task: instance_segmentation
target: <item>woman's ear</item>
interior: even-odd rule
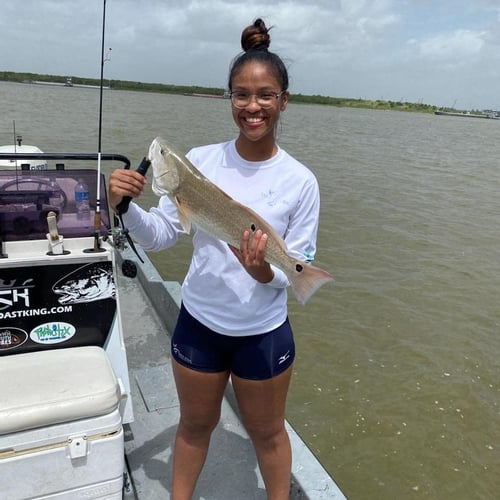
[[[285,110],[287,106],[290,93],[289,91],[285,91],[282,95],[281,97],[281,101],[280,110],[283,111]]]

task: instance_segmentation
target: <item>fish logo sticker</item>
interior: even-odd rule
[[[14,349],[22,345],[26,342],[28,338],[28,334],[24,330],[14,327],[4,327],[0,329],[0,351]]]
[[[30,333],[31,340],[39,344],[56,344],[65,342],[74,336],[76,332],[76,330],[74,326],[68,323],[62,322],[51,322],[42,324],[34,328]]]
[[[83,266],[65,276],[53,285],[52,289],[55,294],[59,295],[58,300],[60,304],[70,304],[87,303],[111,298],[115,298],[115,286],[111,264],[107,265],[104,263],[96,263]]]

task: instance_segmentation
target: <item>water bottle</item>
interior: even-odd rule
[[[80,178],[77,183],[75,187],[75,198],[77,217],[78,220],[86,220],[90,218],[89,192],[88,187],[84,180]]]
[[[51,178],[49,182],[48,197],[49,201],[49,205],[59,210],[59,214],[62,211],[63,199],[62,191],[60,187],[55,178]]]

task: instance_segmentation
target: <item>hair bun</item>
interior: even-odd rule
[[[241,44],[243,51],[247,52],[251,50],[268,50],[270,43],[270,37],[268,33],[271,28],[268,29],[262,19],[258,18],[254,23],[243,30],[241,38]]]

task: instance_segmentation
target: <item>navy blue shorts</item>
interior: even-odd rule
[[[171,346],[172,357],[181,364],[187,367],[198,371],[215,373],[229,370],[237,376],[242,378],[254,380],[263,380],[276,376],[288,368],[293,362],[295,355],[295,346],[292,332],[288,319],[280,326],[274,330],[263,334],[239,337],[235,337],[219,334],[208,328],[191,316],[182,304],[172,339]]]

